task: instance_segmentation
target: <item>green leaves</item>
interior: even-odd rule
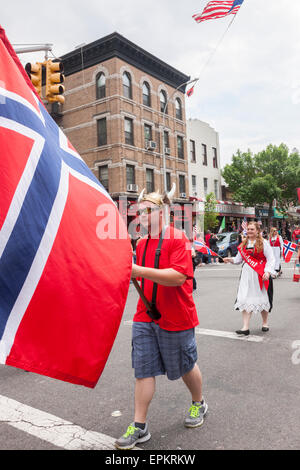
[[[254,155],[251,151],[245,152],[238,150],[232,159],[232,164],[225,166],[222,172],[224,178],[230,189],[233,193],[236,201],[242,202],[247,206],[266,203],[272,205],[273,200],[276,199],[277,205],[281,210],[286,210],[291,203],[297,204],[296,188],[300,186],[300,157],[298,151],[294,151],[290,154],[287,146],[283,143],[278,146],[269,144],[266,149]]]

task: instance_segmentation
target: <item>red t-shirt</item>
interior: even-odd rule
[[[209,245],[209,241],[211,237],[211,234],[206,234],[205,237],[205,243],[208,247]]]
[[[296,231],[295,229],[292,235],[292,240],[297,242],[297,240],[299,244],[300,240],[300,229],[296,229]]]
[[[168,227],[165,234],[162,244],[159,262],[159,269],[171,268],[187,276],[185,283],[181,286],[174,287],[158,285],[157,289],[156,306],[162,316],[156,323],[163,329],[171,331],[181,331],[193,328],[199,324],[197,313],[192,293],[193,291],[193,268],[190,248],[190,244],[184,233],[172,227]],[[152,239],[150,237],[147,248],[145,262],[145,267],[149,267],[154,268],[155,257],[155,253],[159,240],[158,238]],[[133,321],[138,322],[150,322],[152,321],[146,312],[146,308],[141,299],[139,299],[136,312]],[[139,243],[136,249],[137,261],[137,265],[142,265],[143,253],[144,253],[147,237],[145,237]],[[144,281],[144,294],[151,303],[152,298],[153,282],[146,279]]]

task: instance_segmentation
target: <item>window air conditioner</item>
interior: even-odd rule
[[[165,153],[166,155],[170,155],[171,153],[171,149],[169,147],[165,147]]]
[[[182,198],[186,198],[186,193],[180,193],[180,197]]]
[[[138,185],[134,184],[128,184],[127,187],[127,191],[130,192],[138,192]]]
[[[148,141],[147,144],[147,150],[155,150],[156,148],[156,142],[154,141]]]

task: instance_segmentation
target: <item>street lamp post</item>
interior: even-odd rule
[[[162,151],[163,163],[163,171],[164,187],[164,191],[167,192],[166,170],[166,158],[164,140],[165,120],[165,115],[168,104],[173,97],[176,92],[182,87],[189,84],[196,82],[200,79],[196,78],[185,82],[181,84],[177,87],[166,101],[163,112],[163,120],[162,135],[163,147]]]

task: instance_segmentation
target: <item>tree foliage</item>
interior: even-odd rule
[[[297,204],[297,199],[296,188],[300,186],[300,159],[299,152],[295,150],[291,153],[286,145],[282,143],[278,146],[272,145],[268,145],[266,149],[256,154],[251,153],[251,151],[245,152],[237,151],[236,155],[233,154],[232,163],[225,166],[222,172],[224,178],[230,189],[233,193],[234,200],[244,203],[247,207],[266,203],[269,205],[269,214],[271,214],[273,201],[276,200],[277,207],[285,213],[291,203]]]
[[[204,229],[205,231],[209,230],[213,230],[219,225],[218,214],[216,211],[216,199],[214,193],[210,192],[206,197],[205,205],[204,220]]]

